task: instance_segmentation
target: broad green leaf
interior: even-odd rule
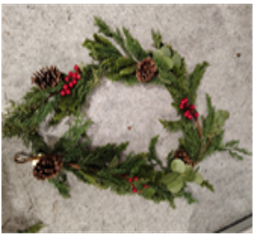
[[[133,66],[131,67],[125,68],[120,71],[119,74],[122,75],[127,75],[134,74],[137,68],[137,66]]]
[[[116,155],[115,156],[112,160],[108,166],[108,168],[112,168],[110,169],[115,168],[118,166],[118,159]]]
[[[171,56],[171,52],[170,52],[169,48],[168,48],[165,46],[163,46],[160,50],[164,56],[169,57],[167,56]]]
[[[195,177],[194,182],[200,185],[201,185],[201,184],[203,181],[203,177],[198,171],[195,175]]]
[[[167,183],[167,188],[173,193],[178,193],[181,189],[183,186],[183,180],[179,175],[175,180],[168,184]]]
[[[174,159],[176,160],[173,160],[171,164],[171,168],[174,172],[183,173],[184,173],[185,169],[185,165],[183,161],[179,159]]]
[[[167,65],[169,70],[173,68],[174,63],[172,59],[168,57],[164,57],[164,60],[166,64]]]
[[[193,182],[195,178],[195,174],[192,167],[188,165],[185,165],[185,172],[181,175],[185,181],[192,182]]]
[[[146,197],[150,197],[155,193],[155,189],[151,187],[148,188],[143,190],[143,195]]]
[[[175,65],[177,65],[179,68],[181,65],[181,57],[177,52],[173,55],[172,59]]]
[[[164,176],[161,180],[162,183],[167,184],[175,180],[179,175],[178,173],[174,172],[170,173],[169,173]]]

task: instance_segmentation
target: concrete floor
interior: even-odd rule
[[[215,106],[219,109],[226,109],[230,111],[230,118],[226,123],[225,141],[240,138],[242,147],[252,151],[252,5],[108,5],[61,5],[57,6],[43,5],[2,5],[2,111],[4,111],[7,99],[18,101],[31,87],[30,77],[35,71],[43,66],[56,65],[63,71],[67,72],[76,63],[91,61],[87,51],[80,46],[86,37],[92,38],[93,33],[97,31],[93,24],[93,15],[100,16],[112,27],[126,26],[135,38],[138,38],[144,48],[149,49],[152,43],[150,32],[151,28],[158,29],[162,32],[164,41],[169,42],[186,58],[188,71],[191,72],[196,64],[206,60],[210,65],[199,88],[196,106],[200,113],[206,113],[205,93],[209,93]],[[177,209],[173,210],[165,202],[158,204],[144,200],[137,196],[120,196],[85,185],[69,174],[68,179],[71,186],[71,199],[63,199],[51,185],[45,182],[38,182],[32,175],[32,166],[28,164],[24,166],[16,165],[12,160],[15,153],[25,149],[18,139],[2,140],[2,232],[15,232],[19,229],[23,229],[39,221],[47,225],[41,232],[214,232],[252,213],[252,158],[248,157],[241,162],[234,160],[226,153],[215,154],[200,164],[202,174],[214,185],[216,193],[212,193],[195,185],[190,186],[190,190],[199,200],[199,204],[189,205],[183,200],[176,200]],[[162,87],[139,85],[132,87],[126,87],[121,84],[103,80],[102,85],[96,88],[89,100],[88,115],[94,122],[89,131],[93,145],[102,145],[111,142],[131,141],[127,151],[141,152],[146,151],[150,138],[159,133],[160,137],[156,149],[162,161],[170,150],[177,148],[180,133],[166,133],[157,119],[176,119],[176,111],[169,105],[172,101],[168,92]],[[47,128],[42,124],[42,130],[49,143],[61,135],[67,128],[66,120],[56,128]]]

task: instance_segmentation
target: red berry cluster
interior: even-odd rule
[[[63,88],[60,93],[62,97],[63,96],[72,94],[71,93],[71,89],[77,84],[77,81],[81,79],[81,77],[79,73],[79,68],[76,64],[74,67],[75,72],[74,73],[71,71],[67,74],[69,75],[65,77],[65,80],[67,83],[63,85]],[[71,82],[70,80],[71,78]]]
[[[133,181],[137,181],[140,179],[136,176],[132,178],[131,176],[128,180],[129,183],[132,183]],[[133,193],[137,193],[138,189],[137,191],[137,187],[136,189],[133,184],[131,184],[132,190]],[[143,186],[146,190],[148,187],[148,185],[146,184]],[[127,174],[123,177],[127,178],[129,176]],[[139,191],[142,193],[143,193],[143,191]]]
[[[192,116],[193,114],[195,119],[196,118],[199,116],[198,112],[195,111],[195,106],[194,104],[190,104],[189,106],[188,99],[189,98],[185,98],[181,100],[179,108],[182,109],[184,109],[184,114],[183,112],[184,117],[189,118],[187,119],[192,120],[193,116]]]

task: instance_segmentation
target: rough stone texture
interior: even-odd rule
[[[18,101],[31,87],[30,75],[43,66],[54,64],[58,66],[60,70],[68,72],[75,63],[91,61],[86,49],[81,48],[81,44],[86,37],[90,38],[97,29],[93,25],[93,15],[101,16],[112,27],[126,26],[135,38],[139,39],[143,47],[149,49],[152,43],[150,32],[151,28],[158,29],[162,32],[164,41],[170,41],[175,49],[185,56],[189,73],[196,64],[206,60],[211,64],[204,76],[198,91],[197,107],[200,113],[206,113],[205,93],[209,93],[215,106],[220,109],[230,110],[230,117],[225,126],[225,140],[240,139],[243,147],[252,150],[252,5],[147,5],[141,6],[111,5],[107,6],[87,5],[78,6],[72,5],[55,6],[43,5],[3,5],[2,10],[2,112],[6,106],[6,99]],[[27,227],[38,221],[48,225],[41,232],[196,232],[213,232],[247,215],[252,213],[252,158],[246,158],[243,162],[232,160],[228,154],[215,154],[200,164],[203,175],[214,185],[216,192],[212,193],[193,185],[190,189],[200,202],[191,206],[182,200],[176,200],[177,209],[173,210],[165,202],[158,204],[144,200],[137,196],[118,196],[108,191],[101,191],[78,181],[73,175],[69,174],[68,179],[71,186],[72,199],[62,199],[51,185],[45,182],[38,182],[32,175],[32,166],[28,164],[24,166],[14,164],[12,158],[17,151],[26,150],[19,139],[2,140],[2,218],[3,232],[13,232]],[[139,85],[131,87],[103,80],[102,85],[94,90],[89,100],[88,115],[94,122],[89,131],[93,145],[102,145],[111,142],[131,141],[127,151],[141,152],[146,151],[151,137],[160,134],[157,151],[163,161],[169,151],[176,148],[178,144],[177,140],[181,133],[167,133],[158,122],[158,118],[167,119],[176,119],[176,111],[169,105],[172,101],[170,95],[163,87]],[[68,128],[65,120],[58,128],[47,128],[42,124],[42,131],[50,143]],[[126,129],[131,125],[131,130]]]

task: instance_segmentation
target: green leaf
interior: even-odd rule
[[[163,56],[167,57],[171,56],[171,53],[168,47],[164,46],[159,50],[161,51]]]
[[[155,192],[155,189],[153,187],[149,187],[149,188],[143,190],[143,194],[144,196],[149,198],[153,196]]]
[[[37,223],[29,228],[23,231],[17,231],[20,233],[37,233],[44,227],[46,226],[40,222],[38,223]]]
[[[183,173],[184,173],[185,169],[185,165],[183,161],[179,159],[174,159],[176,160],[173,160],[171,164],[171,168],[174,172]]]
[[[243,157],[238,154],[237,153],[230,150],[229,151],[230,156],[238,160],[243,160]]]
[[[203,181],[203,177],[198,171],[195,175],[195,177],[194,182],[200,185],[201,185],[201,184]]]
[[[172,58],[173,61],[175,65],[177,65],[179,68],[181,65],[181,59],[182,59],[180,55],[176,52],[175,53]]]
[[[168,70],[172,69],[174,64],[171,58],[164,56],[162,51],[158,50],[155,50],[153,53],[154,60],[158,68],[159,66],[159,68],[164,70]]]
[[[185,165],[185,170],[183,174],[181,175],[185,181],[192,182],[193,182],[195,178],[195,174],[192,167],[188,165]]]
[[[203,187],[205,187],[209,190],[213,192],[215,191],[213,186],[214,185],[210,184],[208,180],[204,180],[201,184],[200,186]]]
[[[163,184],[167,184],[175,180],[179,175],[178,173],[174,172],[170,173],[169,173],[164,176],[161,180],[161,181]]]
[[[173,132],[177,132],[177,131],[181,130],[182,126],[182,120],[176,121],[171,121],[163,120],[159,119],[159,121],[163,126],[163,127],[169,131]]]
[[[115,154],[115,156],[112,160],[108,166],[108,168],[112,169],[117,167],[118,165],[118,158]]]
[[[152,28],[151,31],[152,38],[154,42],[154,47],[159,48],[161,48],[162,44],[163,46],[162,40],[162,36],[159,31],[159,29],[156,33]]]
[[[123,69],[118,73],[121,75],[127,75],[134,74],[137,68],[137,66],[133,66],[131,67],[130,67]]]
[[[181,189],[183,186],[183,180],[179,175],[175,180],[168,184],[167,183],[167,188],[173,193],[178,193]]]
[[[228,142],[225,144],[225,147],[236,147],[239,143],[241,141],[237,140],[232,140]]]

